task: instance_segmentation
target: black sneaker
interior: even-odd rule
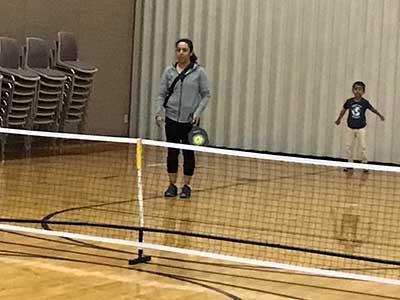
[[[344,168],[343,171],[346,172],[352,172],[353,170],[353,168]]]
[[[191,194],[191,190],[190,186],[189,186],[185,184],[182,188],[180,195],[180,198],[190,198]]]
[[[171,197],[176,197],[178,193],[178,189],[177,188],[174,184],[170,184],[166,191],[165,190],[164,197],[170,198]]]

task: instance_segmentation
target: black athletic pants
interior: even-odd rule
[[[166,119],[165,127],[167,142],[189,144],[188,139],[188,134],[192,128],[192,123],[180,123],[167,118]],[[195,158],[194,151],[188,150],[183,150],[184,164],[183,163],[184,171],[184,175],[193,176],[195,167]],[[168,173],[177,173],[178,167],[178,163],[179,149],[169,148],[168,147],[167,166]]]

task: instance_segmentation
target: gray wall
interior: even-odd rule
[[[345,126],[335,127],[334,122],[346,98],[351,97],[351,84],[358,79],[367,83],[366,98],[386,116],[387,120],[383,123],[372,113],[368,112],[368,147],[371,160],[400,163],[400,142],[397,131],[400,125],[400,71],[400,0],[160,0],[138,0],[136,8],[136,30],[135,39],[138,47],[134,62],[134,80],[133,100],[138,106],[132,106],[132,110],[137,116],[130,125],[135,135],[157,139],[160,135],[154,123],[153,101],[157,95],[160,76],[166,65],[174,62],[174,43],[178,37],[188,36],[193,39],[196,53],[207,72],[212,83],[212,97],[203,119],[203,124],[210,133],[212,144],[226,147],[344,158]]]
[[[134,0],[0,0],[0,35],[17,38],[23,44],[25,37],[34,36],[52,41],[56,39],[58,31],[73,31],[77,38],[81,60],[96,66],[99,70],[95,78],[94,90],[90,102],[85,132],[94,134],[126,136],[128,131],[128,125],[123,122],[124,113],[129,113],[129,106],[131,77],[133,28],[134,14]]]

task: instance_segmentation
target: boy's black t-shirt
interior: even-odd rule
[[[355,98],[351,98],[347,100],[346,101],[343,107],[349,110],[347,121],[347,124],[349,128],[356,129],[360,129],[365,127],[366,125],[366,118],[365,114],[367,109],[371,109],[373,108],[369,101],[363,98],[362,98],[358,101],[355,100]]]

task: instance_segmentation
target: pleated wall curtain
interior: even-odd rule
[[[354,81],[361,80],[367,84],[365,97],[387,118],[383,123],[373,113],[368,112],[367,140],[370,160],[385,162],[400,163],[400,143],[397,131],[400,126],[399,82],[400,50],[400,1],[396,0],[137,0],[136,5],[131,114],[130,135],[156,139],[161,137],[159,130],[154,123],[154,100],[157,96],[160,77],[165,66],[174,62],[174,42],[181,37],[189,37],[194,41],[195,51],[208,74],[212,90],[212,98],[203,117],[203,125],[209,132],[212,146],[333,157],[345,157],[345,122],[338,128],[334,122],[346,98],[352,97],[351,86]]]

